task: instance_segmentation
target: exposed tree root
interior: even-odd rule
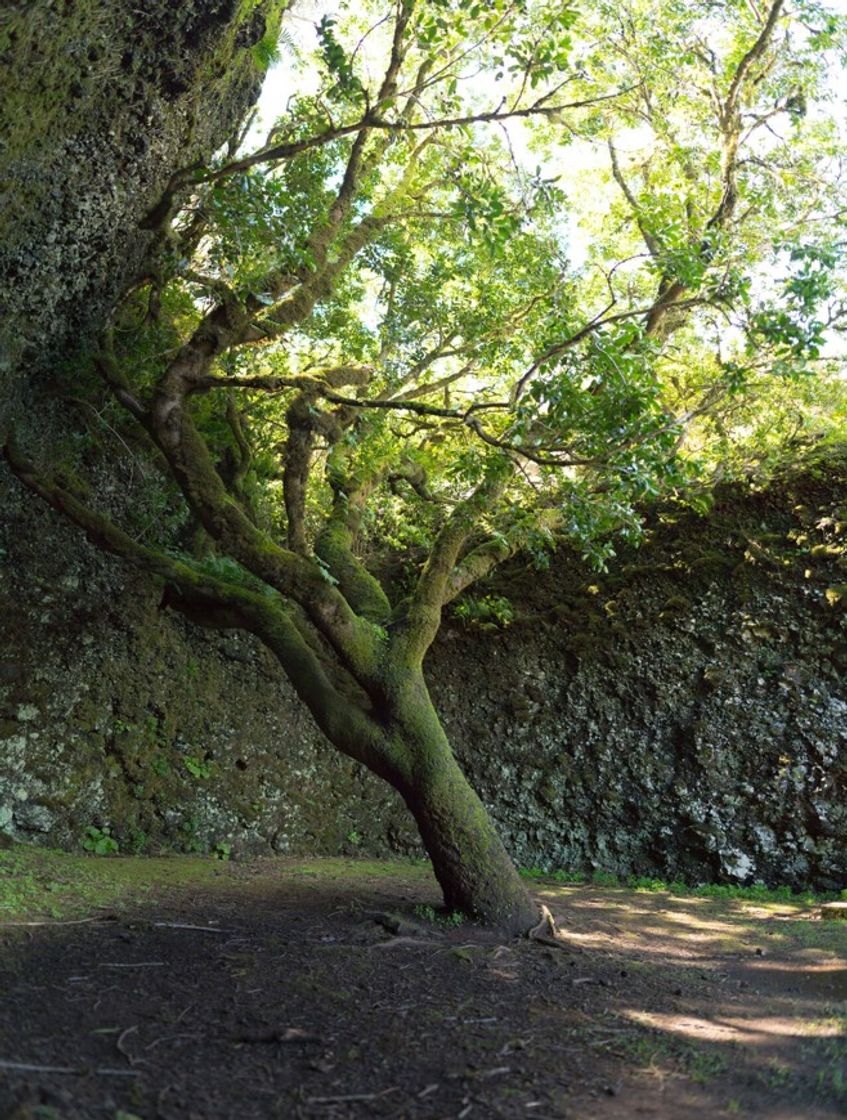
[[[540,904],[540,910],[541,918],[537,925],[528,931],[526,936],[529,940],[553,947],[571,953],[581,951],[566,940],[565,934],[559,930],[554,916],[546,905]]]

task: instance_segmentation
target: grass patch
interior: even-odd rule
[[[715,1049],[699,1047],[684,1040],[652,1032],[621,1041],[620,1048],[636,1066],[644,1070],[654,1070],[662,1065],[673,1071],[683,1073],[697,1084],[705,1085],[724,1074],[729,1066],[729,1057]]]
[[[367,878],[373,877],[390,879],[395,878],[411,878],[430,879],[432,875],[431,865],[428,860],[382,860],[354,857],[316,857],[286,864],[286,873],[324,880]]]
[[[0,924],[26,920],[78,918],[100,908],[120,909],[142,900],[154,890],[195,886],[221,889],[243,880],[245,865],[232,864],[217,850],[210,855],[177,855],[164,857],[83,855],[17,844],[9,850],[0,850]],[[250,877],[302,877],[324,881],[367,879],[431,879],[429,862],[382,861],[353,858],[318,858],[289,862],[284,860],[256,861],[250,864]]]
[[[578,871],[570,871],[563,869],[547,871],[534,867],[532,868],[520,868],[519,871],[522,877],[531,880],[553,881],[555,882],[576,885],[583,885],[589,880],[585,873]]]
[[[659,893],[668,893],[676,896],[762,902],[767,903],[787,903],[806,906],[847,897],[847,891],[829,892],[793,891],[788,885],[770,888],[760,884],[745,886],[729,884],[687,884],[678,880],[668,881],[653,877],[630,876],[620,877],[614,873],[598,870],[590,874],[564,869],[546,871],[536,868],[520,868],[521,875],[526,879],[574,885],[587,885]]]
[[[0,852],[0,923],[45,918],[58,920],[78,917],[102,907],[119,908],[146,895],[153,887],[212,882],[220,873],[220,861],[195,857],[152,858],[134,857],[98,858],[21,845]]]

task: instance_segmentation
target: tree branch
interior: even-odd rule
[[[652,257],[656,257],[660,254],[661,246],[645,226],[641,209],[622,172],[617,156],[617,152],[611,137],[608,142],[613,177],[620,188],[631,208],[636,222],[645,244]]]
[[[469,587],[487,575],[496,567],[519,551],[519,545],[508,541],[501,536],[485,541],[467,553],[449,576],[445,585],[442,602],[444,606],[453,600]]]
[[[14,475],[29,489],[79,527],[95,545],[142,570],[162,578],[174,587],[165,602],[196,620],[200,618],[217,627],[243,629],[254,633],[276,656],[301,699],[305,702],[322,731],[341,749],[385,777],[394,780],[405,762],[394,743],[387,741],[380,726],[332,685],[314,651],[310,648],[284,604],[250,589],[215,577],[195,566],[138,543],[103,515],[95,512],[66,490],[39,472],[10,438],[2,451]]]
[[[478,521],[497,499],[505,485],[505,478],[489,475],[470,496],[457,504],[437,536],[407,607],[407,612],[395,639],[395,648],[399,656],[410,665],[419,665],[438,631],[447,588],[461,551]]]

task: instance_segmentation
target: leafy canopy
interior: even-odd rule
[[[127,311],[113,354],[141,408],[154,399],[179,351],[208,337],[210,361],[185,394],[224,483],[254,522],[317,561],[327,581],[338,580],[326,542],[327,525],[342,526],[365,559],[387,546],[425,556],[450,512],[471,493],[486,490],[469,542],[490,550],[477,575],[520,547],[541,556],[558,535],[566,535],[602,566],[617,535],[638,538],[640,504],[659,495],[703,503],[716,478],[772,466],[811,440],[843,437],[847,401],[837,336],[844,322],[844,137],[836,111],[847,22],[815,0],[759,5],[746,0],[603,0],[581,11],[555,0],[355,1],[291,25],[282,64],[295,93],[258,152],[230,147],[213,167],[187,172],[165,225],[171,248],[140,325]]]

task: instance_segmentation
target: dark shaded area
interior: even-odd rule
[[[520,862],[690,881],[753,882],[837,891],[847,883],[847,699],[844,670],[847,653],[847,596],[845,586],[847,450],[814,453],[765,487],[721,486],[705,517],[671,504],[648,511],[646,540],[639,550],[623,548],[604,574],[593,571],[564,549],[541,573],[525,560],[506,566],[477,595],[507,595],[517,616],[509,627],[445,628],[428,661],[434,696],[463,766],[495,814]],[[462,681],[480,682],[470,693]],[[449,668],[461,664],[461,678]]]
[[[434,905],[437,893],[425,882],[393,876],[336,878],[294,868],[275,880],[259,865],[222,871],[221,889],[193,886],[160,894],[132,914],[104,915],[92,923],[2,929],[0,1061],[58,1067],[65,1073],[0,1069],[0,1114],[23,1120],[85,1120],[128,1112],[148,1120],[203,1118],[479,1118],[655,1116],[670,1120],[695,1115],[822,1119],[844,1115],[847,1068],[847,929],[841,959],[815,945],[818,926],[728,904],[583,888],[548,895],[570,937],[558,947],[528,942],[500,943],[472,928],[450,928],[415,917],[413,904]],[[384,914],[402,900],[400,920]]]

